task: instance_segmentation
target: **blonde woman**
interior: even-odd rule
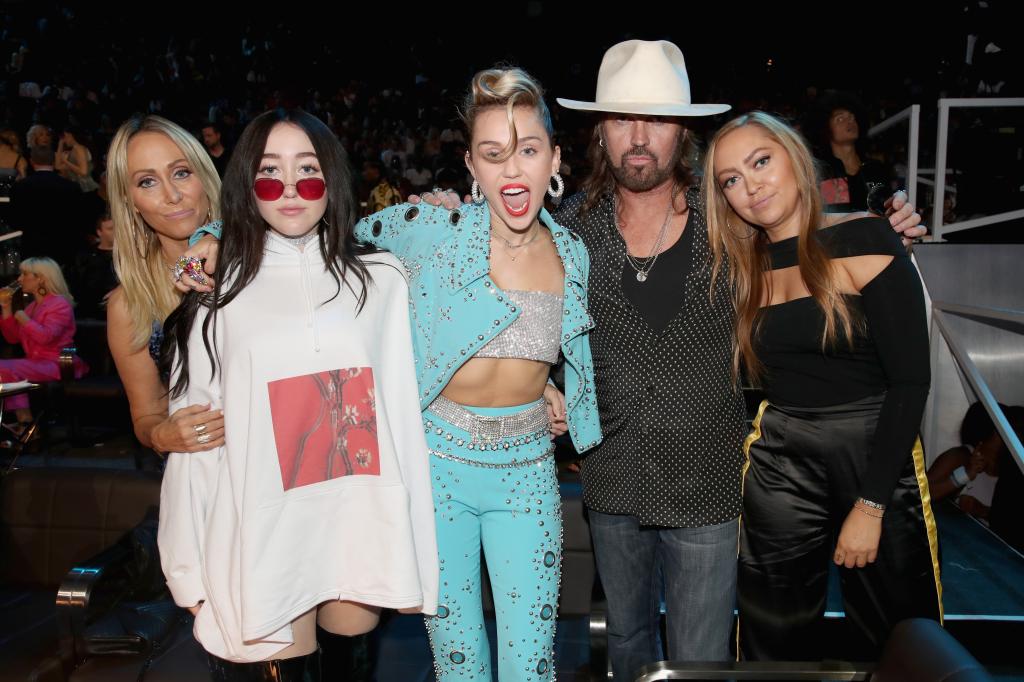
[[[838,566],[849,630],[845,655],[857,659],[878,657],[892,627],[905,617],[941,618],[937,555],[922,454],[916,439],[929,387],[928,339],[923,293],[918,274],[887,220],[866,214],[850,214],[827,227],[812,156],[799,133],[772,116],[754,111],[725,124],[708,147],[704,184],[715,274],[731,278],[736,316],[734,367],[767,394],[747,441],[738,575],[739,645],[747,659],[810,660],[823,657],[820,622],[824,612],[830,561]]]
[[[59,358],[63,347],[72,346],[76,327],[72,308],[73,300],[58,264],[50,258],[26,258],[21,264],[18,282],[23,292],[32,298],[24,310],[12,311],[12,288],[0,289],[0,331],[9,343],[22,345],[25,354],[24,358],[0,360],[0,381],[55,381],[60,379]],[[27,395],[22,394],[8,398],[6,407],[15,409],[18,421],[23,425],[32,421]],[[87,370],[85,363],[75,356],[74,361],[75,376],[80,378]]]
[[[452,212],[428,205],[390,207],[357,223],[357,237],[397,255],[409,271],[419,394],[430,457],[441,573],[438,613],[427,621],[439,681],[490,679],[491,661],[481,606],[481,555],[486,558],[497,614],[499,680],[554,680],[553,648],[561,566],[561,513],[550,433],[569,433],[578,452],[585,452],[600,441],[589,333],[593,324],[587,308],[588,253],[579,238],[557,224],[543,207],[546,194],[560,197],[565,186],[558,174],[560,156],[542,89],[531,76],[518,68],[494,68],[476,73],[461,110],[471,144],[464,160],[473,178],[473,203]],[[547,383],[550,367],[565,359],[565,396]]]
[[[28,150],[38,146],[47,147],[52,147],[53,139],[53,135],[51,130],[48,126],[41,124],[34,124],[28,130],[26,134],[26,142]]]
[[[164,118],[152,116],[131,119],[121,126],[111,144],[108,156],[108,189],[115,234],[114,263],[121,285],[112,292],[108,304],[108,343],[128,396],[135,434],[144,445],[160,452],[192,452],[211,449],[223,444],[223,417],[207,405],[188,405],[168,416],[166,379],[160,375],[157,365],[164,319],[178,306],[181,294],[168,276],[188,247],[188,238],[197,228],[219,218],[220,179],[202,145],[188,132]]]

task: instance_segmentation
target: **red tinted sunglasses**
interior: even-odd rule
[[[253,190],[257,198],[262,201],[274,201],[280,198],[283,194],[287,185],[277,178],[259,178],[254,181]],[[294,183],[297,195],[305,200],[312,201],[318,200],[324,196],[326,190],[325,181],[321,178],[306,178]]]

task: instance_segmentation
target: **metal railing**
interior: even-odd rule
[[[694,663],[660,662],[644,666],[632,682],[652,682],[664,680],[761,680],[854,681],[865,681],[870,679],[873,666],[861,665],[835,661],[827,661],[818,663],[768,662],[712,663]]]
[[[949,124],[949,111],[954,108],[997,108],[1024,107],[1024,98],[953,98],[938,100],[937,104],[939,112],[936,139],[936,162],[934,168],[919,168],[920,105],[913,105],[871,127],[867,133],[867,137],[875,137],[905,121],[909,121],[907,145],[907,189],[911,203],[918,205],[918,185],[923,184],[933,188],[933,213],[930,227],[932,240],[940,241],[943,235],[982,226],[1024,218],[1024,209],[1015,210],[949,224],[943,224],[943,201],[947,188],[947,174],[951,171],[947,167]],[[934,180],[921,176],[934,174]]]
[[[907,148],[908,155],[907,164],[907,189],[910,202],[917,205],[918,165],[920,129],[920,105],[915,104],[871,127],[868,131],[867,136],[874,137],[884,132],[905,120],[909,120],[909,124]]]
[[[1003,321],[1022,325],[1020,333],[1024,330],[1024,313],[1015,310],[959,304],[940,301],[932,301],[932,344],[936,337],[934,330],[938,331],[950,350],[960,370],[976,397],[984,406],[1001,438],[1020,468],[1024,472],[1024,447],[1011,426],[980,372],[963,345],[952,331],[946,316],[951,315],[963,316],[989,324],[993,321]]]
[[[977,227],[1024,218],[1024,209],[1015,210],[965,221],[944,225],[942,221],[943,215],[943,200],[945,195],[949,125],[949,113],[951,108],[967,108],[1024,107],[1024,98],[955,98],[955,99],[938,99],[939,115],[938,119],[933,210],[933,215],[930,228],[934,239],[939,240],[943,235]]]

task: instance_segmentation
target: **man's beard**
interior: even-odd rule
[[[672,177],[681,157],[682,150],[678,144],[674,148],[669,163],[662,168],[658,163],[658,157],[646,147],[642,146],[633,147],[623,154],[618,165],[613,163],[606,150],[605,155],[616,183],[633,192],[641,192],[648,191],[662,184]],[[626,160],[631,156],[650,156],[654,161],[650,164],[638,167],[629,165]]]

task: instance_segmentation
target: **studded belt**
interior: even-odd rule
[[[514,459],[508,462],[489,462],[457,456],[446,452],[434,450],[429,450],[429,453],[433,456],[444,460],[448,460],[472,466],[491,469],[505,469],[520,468],[544,462],[550,458],[554,451],[554,447],[550,445],[545,452],[537,457],[526,460],[518,460]]]
[[[547,412],[544,402],[539,400],[534,404],[516,413],[505,415],[483,415],[477,414],[439,394],[427,409],[450,424],[470,434],[474,442],[483,443],[496,443],[505,439],[534,434],[539,431],[546,431],[549,427]]]

